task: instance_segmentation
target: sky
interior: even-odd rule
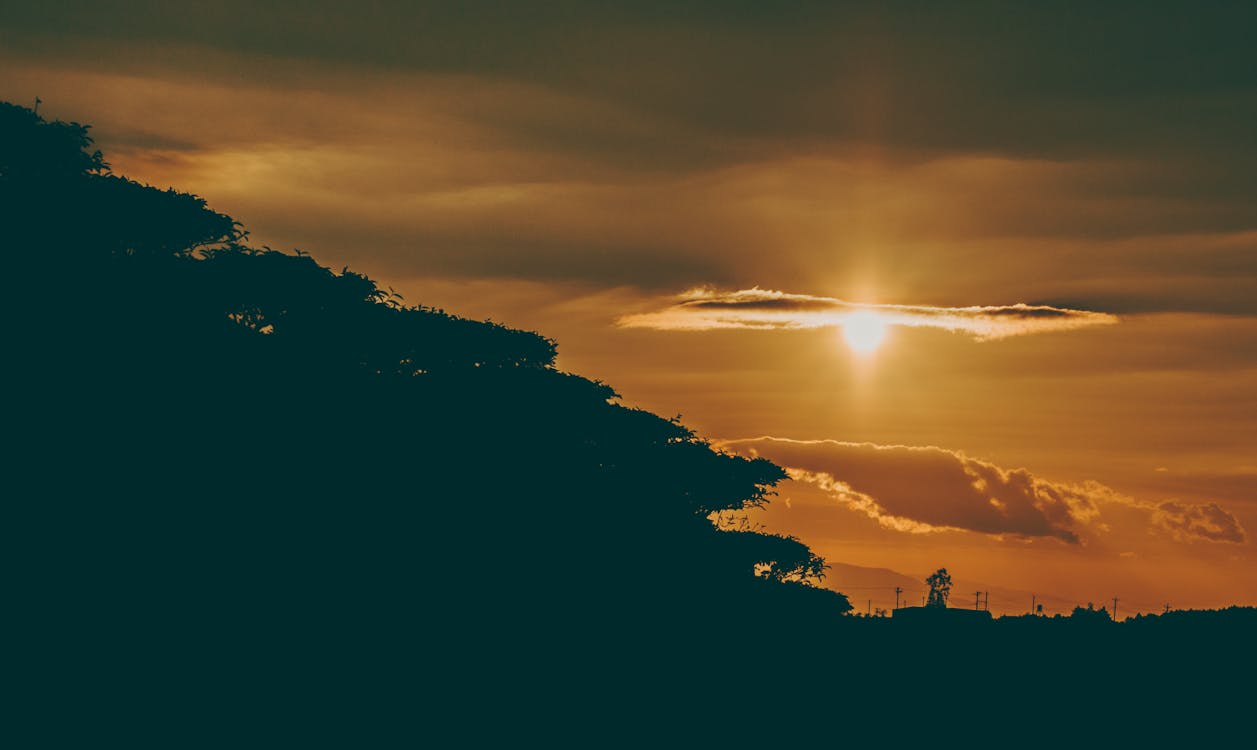
[[[1257,12],[1246,3],[1011,3],[392,2],[8,3],[0,8],[0,98],[30,105],[38,95],[43,115],[88,123],[116,173],[198,194],[245,225],[255,243],[309,252],[326,265],[364,271],[413,302],[540,332],[559,341],[560,367],[612,384],[625,402],[682,420],[722,449],[775,459],[792,477],[753,522],[799,537],[834,563],[892,569],[918,578],[942,565],[967,581],[1056,596],[1054,607],[1122,597],[1121,612],[1257,603],[1257,70],[1253,51]]]

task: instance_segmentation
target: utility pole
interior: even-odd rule
[[[38,108],[42,101],[37,95],[35,98],[34,114],[38,114]]]
[[[984,610],[989,612],[989,591],[984,592]]]
[[[1035,594],[1032,594],[1032,605],[1030,611],[1031,615],[1035,612],[1035,608],[1036,600],[1037,598]]]
[[[1117,623],[1117,605],[1119,600],[1116,596],[1112,599],[1114,606],[1112,616],[1113,614],[1113,621]]]
[[[896,597],[895,606],[896,611],[899,607],[900,595],[904,589],[896,585],[895,590]]]
[[[978,591],[980,592],[975,592],[975,611],[980,609],[981,600],[982,592]]]
[[[871,616],[872,610],[871,603],[871,599],[868,600],[867,611],[867,616]]]
[[[1164,614],[1168,614],[1170,612],[1171,608],[1170,604],[1167,602],[1164,606]]]

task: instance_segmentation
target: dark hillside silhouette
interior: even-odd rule
[[[201,706],[230,726],[245,713],[308,727],[355,702],[393,720],[456,706],[513,729],[504,712],[550,730],[613,715],[612,732],[658,729],[638,719],[651,700],[704,720],[735,725],[747,717],[701,712],[703,704],[729,710],[758,701],[816,709],[840,694],[876,707],[927,704],[939,712],[962,711],[961,684],[1009,707],[1021,698],[1006,685],[1036,685],[1047,695],[1097,689],[1079,678],[1102,656],[1133,670],[1195,669],[1200,663],[1161,637],[1202,639],[1203,619],[1062,628],[1032,617],[943,634],[896,629],[889,618],[849,618],[847,597],[812,585],[824,563],[795,539],[744,530],[718,530],[709,517],[763,505],[785,473],[772,463],[719,453],[680,423],[620,405],[612,387],[555,369],[556,343],[539,335],[407,304],[363,275],[325,268],[309,257],[250,246],[244,229],[194,196],[150,187],[113,174],[81,124],[44,121],[28,109],[0,104],[0,205],[8,307],[11,461],[17,469],[10,509],[21,547],[11,576],[38,625],[39,680],[27,692],[54,697],[69,683],[96,700],[136,701],[145,717]],[[1233,663],[1247,625],[1220,630]],[[350,746],[367,745],[375,721],[355,723]],[[999,666],[981,675],[959,670],[977,658]],[[574,744],[600,745],[607,735],[588,735]]]
[[[718,531],[707,516],[761,505],[784,473],[772,463],[719,453],[679,423],[617,404],[611,387],[554,369],[555,343],[539,335],[406,304],[361,274],[328,270],[307,256],[251,247],[241,227],[194,196],[145,186],[113,174],[81,125],[46,121],[23,107],[0,105],[0,191],[14,309],[14,374],[23,442],[20,459],[35,483],[26,508],[46,531],[29,584],[55,610],[68,642],[98,656],[134,652],[171,654],[170,667],[248,669],[259,682],[285,683],[312,670],[370,682],[382,678],[378,664],[446,686],[492,672],[508,680],[522,669],[585,670],[592,652],[613,661],[728,648],[764,633],[814,635],[850,608],[844,596],[811,585],[824,564],[798,541],[765,533]],[[138,659],[133,665],[154,669],[160,660]]]

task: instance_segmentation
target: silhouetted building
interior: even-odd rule
[[[905,607],[893,610],[892,619],[897,622],[921,625],[952,625],[976,622],[988,622],[992,620],[990,612],[986,610],[982,610],[929,606]]]

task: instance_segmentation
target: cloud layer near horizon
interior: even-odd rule
[[[1179,502],[1149,503],[1130,498],[1096,482],[1064,483],[1045,480],[1022,468],[1008,469],[953,451],[931,446],[882,445],[825,440],[807,441],[765,437],[723,441],[717,446],[738,452],[766,457],[784,466],[792,479],[815,486],[845,506],[870,516],[884,527],[911,533],[956,530],[1031,538],[1055,538],[1070,544],[1081,544],[1087,537],[1106,530],[1101,518],[1105,505],[1136,510],[1150,529],[1184,542],[1198,541],[1244,543],[1248,536],[1237,518],[1215,503],[1193,504]]]
[[[882,324],[915,327],[930,327],[968,334],[982,340],[1116,323],[1117,317],[1107,313],[1025,304],[993,306],[943,307],[912,305],[854,303],[834,298],[791,293],[755,288],[727,292],[703,288],[692,289],[678,296],[673,304],[659,311],[623,316],[618,321],[620,326],[666,330],[757,329],[790,329],[841,326],[856,316],[874,316]]]

